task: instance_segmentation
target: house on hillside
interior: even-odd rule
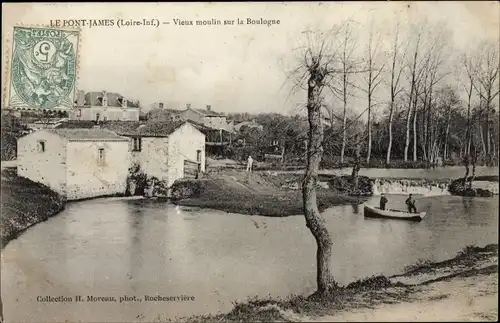
[[[103,91],[97,92],[89,92],[85,94],[83,91],[79,91],[77,95],[77,99],[75,103],[75,108],[70,111],[69,114],[71,120],[93,120],[98,122],[109,120],[135,121],[139,120],[140,109],[138,104],[127,99],[123,96],[117,93]]]
[[[197,109],[191,108],[191,104],[187,104],[186,109],[182,111],[180,115],[182,120],[190,120],[204,125],[204,126],[216,129],[222,129],[228,131],[230,131],[227,121],[227,117],[222,113],[215,112],[211,109],[211,105],[207,105],[205,109]]]
[[[205,172],[205,135],[189,122],[181,121],[168,123],[162,122],[144,124],[133,130],[127,129],[119,130],[115,130],[119,135],[130,137],[131,165],[138,165],[142,171],[149,176],[153,176],[165,182],[167,187],[171,186],[176,180],[183,178],[191,178],[198,177],[200,173]]]
[[[149,111],[147,114],[147,120],[156,121],[180,121],[181,119],[181,115],[182,111],[180,110],[161,108],[162,109],[158,108],[159,109],[154,109]]]
[[[56,128],[62,124],[64,122],[68,121],[68,119],[66,118],[48,118],[46,119],[39,119],[35,121],[27,123],[26,126],[30,129],[34,131],[42,129],[51,129]]]
[[[18,164],[17,169],[18,175],[46,185],[70,200],[125,193],[128,171],[130,162],[129,139],[107,130],[99,129],[47,129],[34,132],[18,139],[17,150],[17,156]]]
[[[165,106],[164,102],[159,101],[157,102],[156,102],[149,104],[149,108],[150,110],[157,109],[163,109]]]
[[[252,128],[256,129],[260,131],[263,131],[263,126],[255,121],[255,119],[250,120],[252,121],[244,121],[237,123],[233,126],[233,129],[238,132],[242,130],[240,129],[244,127]]]

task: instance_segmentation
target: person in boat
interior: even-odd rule
[[[385,210],[386,205],[388,201],[388,199],[384,196],[386,195],[382,193],[381,195],[380,202],[380,208],[381,210]]]
[[[415,201],[412,196],[412,194],[409,194],[409,196],[406,200],[405,202],[408,208],[408,212],[411,213],[417,213],[417,210],[415,205]]]

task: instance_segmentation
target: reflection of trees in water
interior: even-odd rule
[[[470,211],[472,207],[472,199],[469,197],[463,197],[462,199],[462,203],[464,207],[464,208],[466,211]]]
[[[352,208],[354,214],[359,214],[359,204],[351,204]]]
[[[144,208],[143,204],[131,202],[130,205],[128,214],[130,227],[129,233],[130,235],[130,242],[129,240],[130,247],[129,249],[130,253],[130,270],[127,275],[127,279],[131,282],[131,288],[135,291],[138,286],[139,273],[142,266],[141,262],[142,260],[142,237],[145,233],[144,226]]]

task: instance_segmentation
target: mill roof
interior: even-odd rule
[[[113,132],[108,130],[100,129],[87,129],[81,128],[77,129],[73,128],[74,129],[63,128],[65,129],[51,129],[46,131],[53,133],[59,136],[67,139],[71,141],[128,141],[128,139],[124,137],[120,136]]]

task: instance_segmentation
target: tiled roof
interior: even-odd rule
[[[222,113],[215,112],[211,110],[201,109],[193,109],[196,111],[206,116],[212,116],[216,117],[219,116],[221,117],[226,116]]]
[[[175,131],[180,127],[188,121],[179,121],[177,122],[150,122],[143,125],[128,134],[132,136],[157,137],[167,137]]]
[[[170,120],[172,115],[177,115],[181,113],[183,111],[171,109],[151,109],[147,114],[149,119],[155,120],[155,119],[159,121],[162,120]]]
[[[95,124],[95,121],[87,120],[69,120],[63,122],[55,128],[59,129],[64,128],[68,129],[75,128],[81,128],[79,129],[86,128],[94,128]]]
[[[101,141],[111,140],[128,141],[128,138],[122,137],[111,131],[97,128],[91,129],[85,129],[79,128],[81,129],[56,129],[46,130],[69,140]]]
[[[129,135],[135,132],[135,130],[144,122],[134,121],[106,121],[101,123],[101,128],[109,130],[114,132],[120,135]]]
[[[112,92],[106,92],[107,100],[107,106],[112,107],[122,107],[122,103],[118,100],[123,99],[127,100],[127,107],[129,108],[133,107],[138,108],[138,103],[125,99],[121,94]],[[98,98],[104,96],[104,92],[94,91],[92,92],[88,92],[85,96],[85,106],[102,106],[102,105]]]

